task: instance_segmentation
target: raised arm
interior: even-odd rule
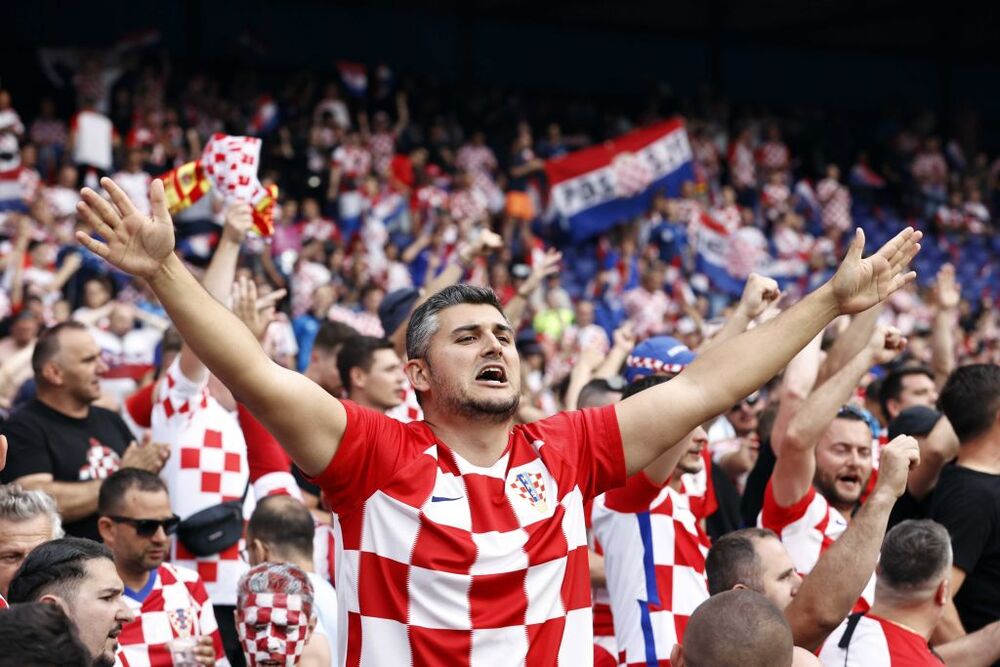
[[[934,286],[934,312],[931,336],[931,365],[936,386],[940,390],[956,365],[954,331],[957,326],[958,309],[961,299],[960,287],[956,281],[954,267],[946,263],[938,272]]]
[[[872,335],[884,307],[880,304],[854,316],[846,329],[837,337],[820,367],[817,381],[820,385],[824,382],[852,359],[866,346]]]
[[[777,283],[774,279],[751,273],[748,278],[739,302],[718,333],[699,347],[698,352],[701,353],[744,332],[752,322],[781,297],[781,292]]]
[[[554,249],[549,249],[540,265],[533,267],[529,276],[518,290],[516,295],[509,301],[505,308],[505,313],[512,326],[517,330],[527,309],[528,301],[532,294],[541,284],[544,279],[558,272],[562,256],[561,252]]]
[[[887,362],[896,356],[905,346],[905,340],[899,336],[898,330],[880,326],[871,337],[868,345],[832,377],[814,391],[806,400],[798,412],[789,423],[771,479],[772,489],[775,500],[780,507],[791,506],[804,496],[812,483],[815,470],[815,447],[843,404],[847,402],[866,371],[874,365]]]
[[[791,420],[800,410],[803,403],[815,387],[820,362],[822,334],[817,334],[789,363],[784,372],[779,392],[779,408],[771,430],[770,441],[771,448],[775,456],[779,457],[785,434]]]
[[[814,652],[826,638],[849,614],[874,572],[892,508],[905,489],[908,471],[919,463],[919,451],[916,439],[903,435],[894,439],[881,451],[878,481],[871,494],[851,521],[845,532],[822,554],[784,612],[791,627],[795,644]]]
[[[628,473],[633,474],[681,439],[696,426],[721,413],[772,378],[815,336],[837,315],[863,311],[882,301],[916,277],[915,273],[907,270],[909,262],[919,249],[920,234],[907,227],[870,257],[863,259],[864,233],[859,229],[844,261],[832,280],[771,321],[708,350],[670,382],[638,394],[616,405],[617,415],[623,442]]]
[[[302,375],[283,368],[268,359],[255,338],[233,313],[210,296],[173,253],[174,239],[172,221],[167,210],[162,181],[154,179],[150,192],[153,218],[142,216],[122,190],[106,177],[101,183],[111,197],[110,203],[88,187],[82,191],[83,200],[78,206],[79,214],[104,241],[98,240],[81,231],[76,232],[78,240],[90,250],[121,270],[146,280],[195,354],[233,393],[238,400],[248,406],[282,444],[305,473],[314,475],[323,471],[335,453],[346,426],[346,412],[338,401]]]
[[[1000,660],[1000,620],[991,623],[972,633],[946,643],[934,646],[935,651],[948,667],[987,667]]]

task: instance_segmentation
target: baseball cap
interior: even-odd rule
[[[626,359],[625,378],[630,384],[638,378],[658,373],[678,373],[694,360],[696,355],[685,345],[675,338],[668,336],[655,336],[638,343]]]
[[[913,406],[903,410],[890,423],[888,427],[888,436],[890,440],[902,434],[914,436],[924,436],[932,430],[942,416],[941,412],[926,406]]]
[[[411,287],[398,289],[384,296],[377,310],[378,316],[386,337],[390,337],[409,316],[414,304],[419,296],[419,290]]]

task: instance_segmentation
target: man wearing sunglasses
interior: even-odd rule
[[[166,486],[157,475],[138,469],[122,469],[109,476],[100,489],[98,508],[98,528],[105,543],[112,551],[118,573],[124,583],[124,600],[135,616],[135,620],[125,625],[120,636],[119,661],[131,667],[173,665],[169,644],[178,639],[197,638],[194,654],[199,664],[207,665],[228,664],[224,657],[217,664],[216,655],[224,656],[213,607],[199,573],[163,562],[169,552],[170,538],[177,528],[180,519],[172,512]]]

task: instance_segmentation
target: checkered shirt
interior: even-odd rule
[[[847,521],[840,512],[829,504],[824,496],[811,486],[805,495],[789,507],[780,507],[774,497],[770,480],[765,489],[763,507],[758,519],[758,526],[773,530],[781,539],[797,571],[804,577],[810,572],[822,554],[847,528]],[[874,599],[875,575],[873,574],[855,607],[855,611],[867,611]]]
[[[674,644],[681,643],[688,619],[698,605],[709,597],[704,564],[709,544],[689,506],[687,497],[669,487],[656,485],[642,472],[629,478],[624,487],[609,492],[595,500],[592,517],[595,535],[604,548],[605,568],[621,665],[667,664]]]
[[[367,175],[372,166],[372,156],[368,149],[362,146],[346,145],[342,145],[334,150],[332,156],[332,162],[340,168],[344,177],[351,179],[356,179]]]
[[[593,659],[589,574],[583,501],[624,481],[624,459],[614,406],[568,413],[513,428],[507,449],[492,467],[474,466],[439,441],[425,422],[403,424],[345,400],[347,428],[332,463],[317,479],[337,516],[337,587],[341,614],[339,654],[347,666],[442,664],[461,665],[588,665]]]
[[[757,159],[760,166],[766,170],[782,170],[788,167],[790,155],[789,150],[785,144],[779,141],[767,141],[760,146],[757,152]]]
[[[730,179],[733,185],[738,188],[750,188],[756,186],[756,169],[753,152],[749,146],[743,143],[737,142],[731,146],[730,150],[729,159]]]
[[[822,206],[821,215],[822,223],[825,229],[838,229],[845,232],[852,226],[851,209],[851,196],[848,188],[832,178],[827,178],[820,181],[817,185],[816,194]]]
[[[471,144],[465,144],[458,151],[456,157],[456,166],[463,170],[473,173],[485,173],[489,174],[497,169],[498,163],[493,150],[487,146],[478,146]]]
[[[171,454],[160,475],[167,485],[174,512],[184,519],[209,507],[241,498],[250,478],[244,436],[235,415],[225,410],[206,390],[207,381],[195,383],[184,377],[179,369],[179,356],[169,368],[158,389],[151,417],[151,432],[153,441],[171,444]],[[221,553],[197,558],[177,540],[173,541],[171,561],[176,564],[195,570],[201,577],[214,603],[220,605],[235,605],[238,580],[249,567],[238,555],[245,542],[241,540]],[[249,493],[244,513],[247,518],[254,507]]]
[[[123,598],[134,614],[136,620],[124,626],[119,640],[118,662],[129,667],[169,667],[172,662],[167,644],[174,639],[211,635],[218,658],[216,666],[229,665],[225,657],[212,603],[199,576],[193,571],[165,563],[155,570],[153,587],[142,600],[135,599],[128,590]]]
[[[369,148],[373,161],[373,165],[376,173],[380,175],[387,175],[390,163],[395,152],[396,137],[393,132],[380,132],[372,135],[369,140]]]
[[[401,404],[387,411],[386,415],[405,424],[423,419],[423,412],[417,400],[416,393],[407,380],[406,387],[406,392],[404,400]]]
[[[338,321],[348,325],[355,329],[359,334],[377,337],[384,337],[385,333],[378,317],[370,313],[360,311],[356,311],[338,304],[334,304],[328,312],[328,318],[334,321]]]

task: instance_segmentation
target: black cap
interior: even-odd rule
[[[942,416],[938,411],[926,406],[915,406],[903,409],[896,418],[891,421],[888,427],[888,436],[890,440],[902,434],[914,436],[924,436],[932,430]]]
[[[419,296],[419,290],[411,287],[398,289],[385,295],[378,308],[378,315],[386,337],[390,337],[409,316],[414,305]]]

